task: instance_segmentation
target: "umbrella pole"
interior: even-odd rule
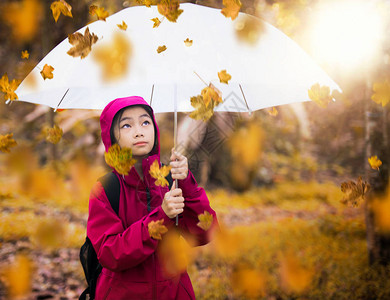
[[[175,88],[174,95],[174,148],[176,152],[177,142],[177,85],[175,84],[174,90]],[[175,179],[175,186],[177,189],[178,185],[178,181],[179,180]],[[178,215],[176,215],[176,226],[178,226]]]

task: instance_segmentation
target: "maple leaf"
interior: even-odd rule
[[[188,47],[192,46],[193,42],[193,40],[189,40],[189,38],[186,38],[188,39],[184,40],[185,45]]]
[[[22,59],[28,59],[29,57],[29,52],[27,50],[23,50],[25,51],[22,51],[21,56]]]
[[[213,215],[208,212],[209,211],[204,211],[204,213],[198,215],[199,223],[198,221],[197,226],[201,228],[205,231],[207,231],[211,226],[213,222]]]
[[[157,7],[160,14],[164,16],[171,22],[176,22],[178,18],[183,11],[184,10],[179,9],[180,5],[180,4],[179,0],[162,0],[158,3]]]
[[[0,80],[0,90],[5,94],[4,97],[5,100],[17,100],[18,98],[17,94],[15,92],[21,81],[15,79],[10,82],[9,83],[8,75],[6,74],[4,74]]]
[[[223,5],[225,6],[221,11],[221,12],[225,17],[229,18],[230,17],[232,21],[233,20],[237,17],[239,12],[242,5],[242,3],[238,0],[223,0]]]
[[[278,110],[274,107],[271,108],[267,110],[267,111],[269,115],[276,117],[278,114]]]
[[[89,30],[89,26],[85,30],[84,35],[78,32],[71,34],[68,35],[68,42],[74,46],[66,53],[71,56],[76,57],[80,56],[81,59],[85,58],[90,52],[92,48],[92,45],[97,42],[98,38],[94,33],[90,34]]]
[[[161,23],[161,22],[157,17],[150,20],[154,22],[153,27],[154,28],[158,27]]]
[[[157,160],[155,160],[152,164],[149,171],[150,175],[156,180],[155,184],[158,186],[160,186],[164,187],[169,185],[169,184],[165,177],[168,175],[171,169],[171,166],[162,166],[161,169]]]
[[[210,83],[208,87],[204,88],[201,92],[201,94],[205,103],[206,106],[209,106],[211,102],[213,106],[213,107],[223,102],[222,98],[222,94],[214,85]]]
[[[156,221],[152,221],[148,223],[148,231],[150,235],[153,239],[160,240],[162,239],[162,234],[166,233],[168,230],[166,226],[164,224],[163,226],[164,220],[165,219],[163,219]]]
[[[114,168],[119,174],[124,175],[128,175],[129,172],[132,167],[136,162],[136,160],[132,158],[132,152],[131,148],[127,148],[125,147],[121,149],[119,145],[117,144],[113,144],[104,155],[106,163],[110,166]]]
[[[330,88],[327,86],[320,86],[319,83],[315,83],[308,91],[308,95],[311,100],[317,103],[320,107],[325,108],[326,108],[328,104],[332,101],[332,97],[330,94]]]
[[[58,1],[54,1],[51,5],[50,8],[52,11],[53,16],[55,20],[56,23],[61,13],[65,16],[67,16],[73,18],[73,17],[71,12],[72,8],[66,1],[62,0]]]
[[[167,48],[164,44],[163,46],[159,46],[157,49],[157,53],[160,53],[166,50]]]
[[[51,128],[46,128],[45,132],[46,134],[46,140],[51,143],[53,144],[57,144],[61,139],[63,134],[63,130],[57,125],[56,124]]]
[[[353,207],[358,207],[360,204],[364,199],[365,195],[369,192],[370,188],[370,186],[367,182],[363,182],[361,177],[359,177],[356,183],[353,181],[343,182],[341,185],[341,191],[345,194],[342,200],[340,201],[344,204],[348,204],[352,206]]]
[[[218,72],[218,76],[221,83],[229,84],[228,83],[228,81],[232,78],[230,74],[227,73],[226,70],[221,70],[223,71]]]
[[[147,7],[151,7],[151,5],[155,2],[157,2],[157,0],[136,0],[137,3],[141,5],[145,5]]]
[[[382,161],[378,159],[379,158],[375,155],[376,156],[370,156],[372,157],[368,158],[368,161],[372,169],[379,170],[379,168],[382,164]]]
[[[52,66],[45,64],[42,71],[40,73],[44,80],[48,79],[52,79],[53,78],[53,74],[54,68]]]
[[[122,24],[117,24],[118,28],[122,29],[122,30],[126,31],[128,27],[126,23],[123,21],[122,20]]]
[[[389,79],[386,79],[382,82],[374,83],[373,87],[374,93],[371,97],[372,100],[377,103],[382,105],[382,107],[386,106],[390,101],[390,83]]]
[[[96,15],[99,21],[100,20],[106,21],[106,19],[109,15],[110,14],[106,11],[105,11],[104,7],[100,7],[93,5],[92,4],[89,8],[89,11],[90,15]]]
[[[191,104],[195,109],[194,111],[190,113],[190,117],[196,120],[203,120],[204,122],[210,119],[213,115],[214,111],[214,106],[209,106],[211,107],[206,106],[202,96],[198,94],[198,96],[191,97],[190,102],[191,100]]]
[[[0,151],[6,153],[10,153],[10,149],[11,147],[15,147],[17,144],[15,140],[13,138],[13,133],[9,134],[3,135],[0,135]]]
[[[110,80],[112,81],[120,78],[127,74],[129,66],[132,53],[132,46],[129,41],[122,32],[115,32],[112,42],[105,44],[98,45],[94,50],[92,54],[93,59],[99,64],[100,64],[103,70],[102,75],[105,80]]]

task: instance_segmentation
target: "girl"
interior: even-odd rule
[[[89,204],[89,216],[87,226],[87,234],[91,241],[103,268],[98,278],[95,299],[163,299],[196,299],[190,279],[186,271],[180,274],[168,275],[164,270],[164,262],[158,254],[161,241],[152,237],[148,230],[148,223],[159,221],[171,232],[175,230],[175,217],[179,215],[178,231],[184,236],[193,238],[198,246],[209,242],[211,231],[218,226],[216,215],[210,206],[205,191],[197,183],[189,170],[186,157],[172,150],[170,160],[172,179],[178,179],[178,187],[173,184],[172,188],[157,186],[154,179],[149,173],[150,167],[156,159],[160,166],[160,138],[159,131],[152,109],[143,98],[134,96],[112,100],[105,108],[100,116],[101,134],[106,152],[114,144],[132,149],[133,157],[137,161],[127,175],[121,175],[113,169],[120,183],[120,198],[118,215],[114,212],[100,182],[96,183],[91,193]],[[199,215],[206,212],[211,213],[213,220],[210,230],[205,230],[197,226]]]

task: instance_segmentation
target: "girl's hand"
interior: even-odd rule
[[[171,162],[170,161],[172,179],[183,179],[187,178],[188,174],[188,163],[187,158],[183,155],[179,153],[172,148],[172,154],[170,158]]]
[[[165,213],[169,218],[173,218],[177,215],[183,212],[184,204],[184,197],[182,197],[182,191],[180,188],[176,188],[176,184],[174,180],[171,190],[165,194],[162,205],[161,206]]]

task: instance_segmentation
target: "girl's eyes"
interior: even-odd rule
[[[131,125],[126,123],[127,124],[122,125],[121,128],[131,128]],[[149,125],[150,123],[150,121],[146,120],[141,124],[144,125]]]
[[[124,124],[124,126],[123,124],[121,128],[128,128],[132,127],[128,124]]]
[[[146,123],[148,126],[150,123],[150,122],[146,120],[146,121],[143,122],[144,125]]]

